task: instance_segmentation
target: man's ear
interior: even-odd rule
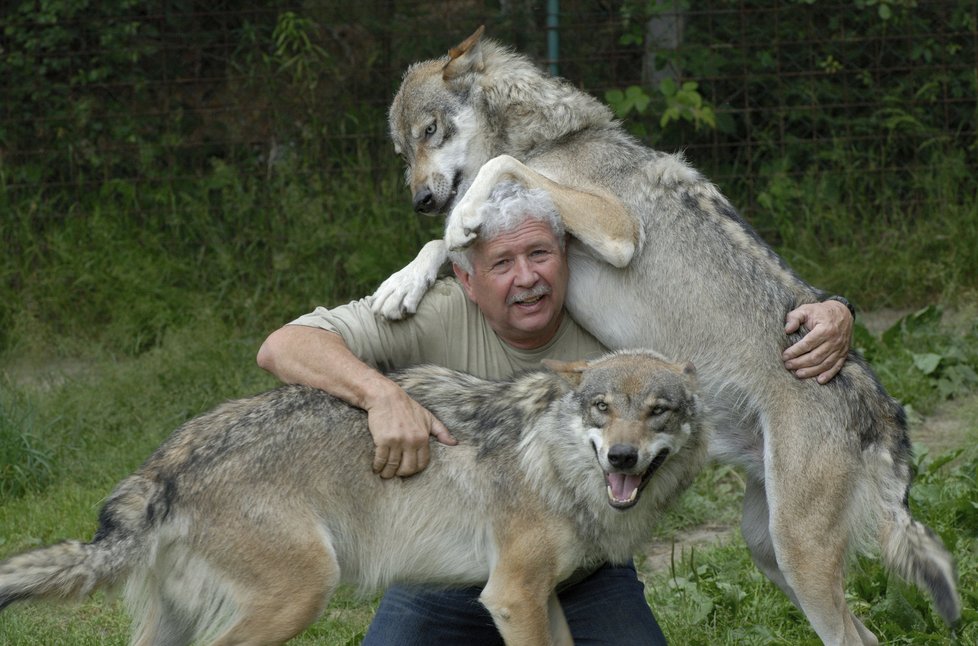
[[[457,263],[452,263],[453,272],[461,284],[467,296],[472,302],[477,303],[474,294],[471,283],[471,275]]]
[[[481,72],[484,68],[483,57],[479,43],[485,29],[483,24],[470,36],[464,41],[448,51],[450,59],[443,68],[443,80],[449,82],[472,72]]]
[[[586,361],[582,360],[570,362],[548,359],[543,359],[541,362],[545,367],[554,372],[573,387],[577,387],[580,383],[584,372],[588,365]]]

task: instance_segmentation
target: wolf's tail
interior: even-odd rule
[[[158,498],[155,484],[139,476],[131,476],[122,482],[102,509],[99,529],[90,544],[72,540],[22,553],[0,563],[0,610],[17,601],[46,599],[51,600],[81,600],[98,588],[109,587],[121,582],[146,552],[146,533],[152,523],[154,502]]]
[[[904,502],[884,531],[882,545],[884,562],[888,568],[930,594],[937,611],[949,625],[954,626],[961,617],[961,603],[956,586],[956,570],[952,557],[939,537],[929,528],[911,517],[909,509]]]

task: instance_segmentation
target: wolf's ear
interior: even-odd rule
[[[443,80],[447,82],[458,78],[469,73],[482,71],[484,67],[483,57],[479,43],[486,27],[482,24],[474,33],[457,46],[449,50],[450,59],[443,68]]]
[[[541,362],[545,367],[554,372],[573,387],[577,387],[580,383],[584,372],[588,364],[585,360],[569,362],[547,359],[543,359]]]

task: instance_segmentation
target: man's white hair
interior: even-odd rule
[[[555,236],[559,241],[561,250],[565,248],[565,230],[559,214],[548,193],[542,189],[530,189],[514,181],[503,181],[496,185],[491,192],[489,198],[478,209],[479,218],[483,224],[479,230],[477,241],[489,242],[500,235],[514,231],[530,220],[540,221],[548,225]],[[462,251],[451,251],[448,256],[452,262],[457,264],[469,274],[473,272],[471,253],[474,245]]]

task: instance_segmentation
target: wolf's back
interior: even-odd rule
[[[120,484],[102,510],[100,517],[100,526],[93,540],[88,543],[72,540],[20,554],[0,563],[0,610],[14,602],[30,600],[80,600],[99,588],[112,586],[123,581],[125,577],[146,552],[146,535],[151,523],[146,513],[155,489],[154,484],[139,476],[131,476]]]

